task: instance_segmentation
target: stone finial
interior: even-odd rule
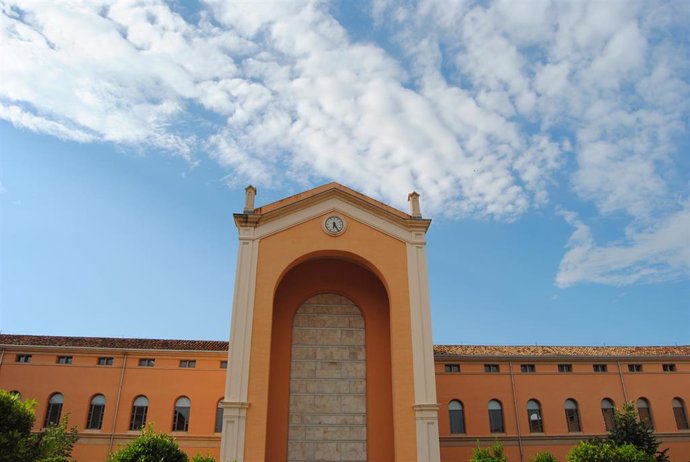
[[[419,200],[420,196],[415,190],[408,195],[408,202],[410,202],[411,216],[415,218],[421,218],[422,216],[420,208],[420,204]]]
[[[245,188],[246,197],[245,198],[244,212],[249,213],[253,212],[255,208],[254,206],[254,202],[256,194],[256,187],[250,185]]]

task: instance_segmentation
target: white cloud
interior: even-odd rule
[[[640,231],[631,231],[625,241],[606,245],[597,245],[588,226],[584,224],[571,212],[564,213],[566,220],[575,228],[567,247],[567,251],[561,262],[555,283],[560,287],[567,287],[576,283],[589,282],[618,285],[626,285],[636,283],[651,283],[690,276],[690,209],[685,208],[666,217],[653,228]]]
[[[401,207],[410,189],[422,192],[426,214],[491,217],[511,221],[531,209],[550,205],[553,183],[563,179],[578,199],[593,204],[603,219],[612,214],[625,214],[636,229],[622,247],[618,243],[570,245],[557,280],[563,286],[609,272],[589,263],[595,260],[619,275],[664,253],[660,246],[646,246],[648,256],[631,262],[627,270],[598,255],[619,247],[630,255],[682,210],[677,202],[687,200],[687,175],[678,174],[679,137],[687,137],[690,88],[688,81],[688,45],[673,34],[687,29],[688,14],[681,1],[674,5],[623,1],[533,2],[420,0],[416,2],[372,1],[371,12],[379,37],[387,33],[388,43],[359,42],[332,14],[327,1],[230,2],[207,0],[193,20],[183,18],[162,0],[78,1],[65,4],[13,0],[3,3],[0,19],[0,116],[17,126],[80,142],[103,141],[161,148],[195,161],[202,151],[229,170],[229,180],[276,187],[291,180],[306,184],[333,178]],[[685,274],[677,260],[667,259],[667,275]],[[205,130],[193,130],[200,121]]]
[[[43,133],[52,135],[62,139],[66,139],[79,142],[88,142],[93,141],[97,138],[85,131],[68,127],[61,123],[38,116],[30,112],[25,111],[20,107],[16,105],[7,106],[0,103],[0,117],[10,122],[16,126],[26,128],[35,132]]]
[[[211,71],[226,75],[233,72],[233,63],[223,50],[234,43],[220,44],[221,34],[206,36],[173,14],[165,4],[128,2],[113,4],[93,2],[62,4],[17,1],[4,4],[0,22],[0,53],[3,57],[0,84],[0,97],[7,107],[22,108],[22,118],[14,111],[5,113],[10,121],[20,126],[82,141],[98,140],[134,144],[140,143],[156,146],[189,156],[195,143],[194,138],[176,133],[169,129],[171,123],[185,111],[186,99],[196,96],[196,80],[215,77]],[[52,121],[60,125],[59,129],[48,123]]]

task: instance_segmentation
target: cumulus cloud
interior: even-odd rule
[[[626,237],[598,245],[591,229],[580,218],[567,217],[574,230],[554,282],[562,288],[580,282],[627,284],[687,277],[688,222],[687,215],[687,175],[678,175],[679,140],[688,135],[688,44],[672,32],[686,31],[690,8],[681,2],[661,5],[645,2],[554,2],[546,0],[529,5],[508,1],[451,3],[438,0],[424,0],[412,3],[377,2],[372,10],[378,24],[386,24],[416,67],[421,80],[437,75],[435,89],[446,87],[437,104],[443,114],[444,102],[452,101],[451,94],[460,95],[495,118],[493,123],[506,138],[504,143],[491,132],[488,154],[481,154],[483,160],[504,152],[503,162],[494,159],[492,172],[507,171],[519,189],[508,200],[520,212],[548,201],[548,192],[557,175],[567,179],[572,192],[598,209],[598,221],[610,216],[628,216],[629,224]],[[484,209],[499,205],[509,195],[503,192]],[[450,106],[459,112],[468,113],[456,99]],[[449,119],[461,126],[462,117],[454,113]],[[434,38],[420,47],[420,37]],[[481,128],[472,127],[473,133],[482,133]]]
[[[625,285],[639,282],[650,283],[690,276],[690,211],[687,207],[666,217],[652,228],[639,231],[630,231],[624,241],[606,245],[597,245],[592,235],[591,229],[576,217],[573,212],[564,212],[565,218],[575,229],[569,240],[566,253],[561,262],[555,283],[560,287],[567,287],[580,282],[590,282],[619,285]]]
[[[16,126],[80,142],[103,141],[162,149],[197,162],[204,153],[229,170],[228,181],[278,187],[289,181],[307,184],[334,179],[401,207],[410,189],[422,192],[426,214],[515,220],[530,209],[554,205],[553,186],[559,181],[580,200],[593,205],[602,217],[624,214],[630,221],[630,232],[623,241],[599,245],[582,219],[569,218],[575,230],[555,282],[561,286],[590,281],[619,284],[686,276],[682,262],[668,258],[663,246],[649,244],[665,236],[662,225],[686,213],[687,179],[677,173],[680,139],[687,136],[689,44],[682,41],[690,16],[684,1],[665,3],[616,1],[534,2],[421,0],[410,2],[373,0],[370,25],[384,42],[361,41],[326,1],[232,2],[208,0],[187,17],[162,0],[76,1],[65,4],[10,0],[2,4],[0,19],[0,116]],[[631,257],[610,259],[615,249]]]

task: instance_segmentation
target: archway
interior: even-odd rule
[[[275,291],[272,326],[266,449],[266,460],[291,460],[296,457],[308,460],[312,457],[324,460],[394,460],[393,431],[393,407],[392,398],[389,301],[384,285],[372,271],[354,261],[337,258],[319,258],[297,264],[286,273]],[[358,310],[364,323],[365,371],[363,384],[353,387],[364,386],[365,406],[356,404],[358,397],[351,403],[335,407],[332,415],[324,422],[335,422],[339,419],[351,434],[349,438],[356,445],[330,445],[329,457],[322,459],[322,454],[304,453],[292,443],[300,440],[302,430],[306,431],[295,407],[291,410],[291,387],[308,386],[300,382],[291,383],[291,372],[294,354],[293,340],[305,340],[294,339],[293,324],[300,323],[297,311],[318,302],[324,305],[324,299],[344,310]],[[349,425],[347,415],[362,415],[366,426]],[[314,355],[328,356],[329,350],[312,351]],[[326,428],[316,426],[314,434],[324,433]],[[342,367],[335,360],[333,365],[326,365],[325,369]],[[357,448],[365,447],[366,454],[363,459]],[[322,316],[316,323],[332,322]],[[351,353],[346,349],[337,354]],[[302,442],[314,442],[303,437]],[[288,439],[293,450],[288,451]],[[356,336],[354,329],[347,334]],[[350,453],[341,449],[351,447]],[[312,363],[307,367],[317,367]]]

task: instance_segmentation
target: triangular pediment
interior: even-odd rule
[[[403,232],[426,232],[432,220],[413,216],[336,182],[332,182],[285,198],[242,213],[234,214],[236,225],[240,228],[244,227],[263,228],[262,234],[270,234],[278,230],[330,211],[339,211],[376,227],[380,229],[384,227],[390,231],[391,225]]]

